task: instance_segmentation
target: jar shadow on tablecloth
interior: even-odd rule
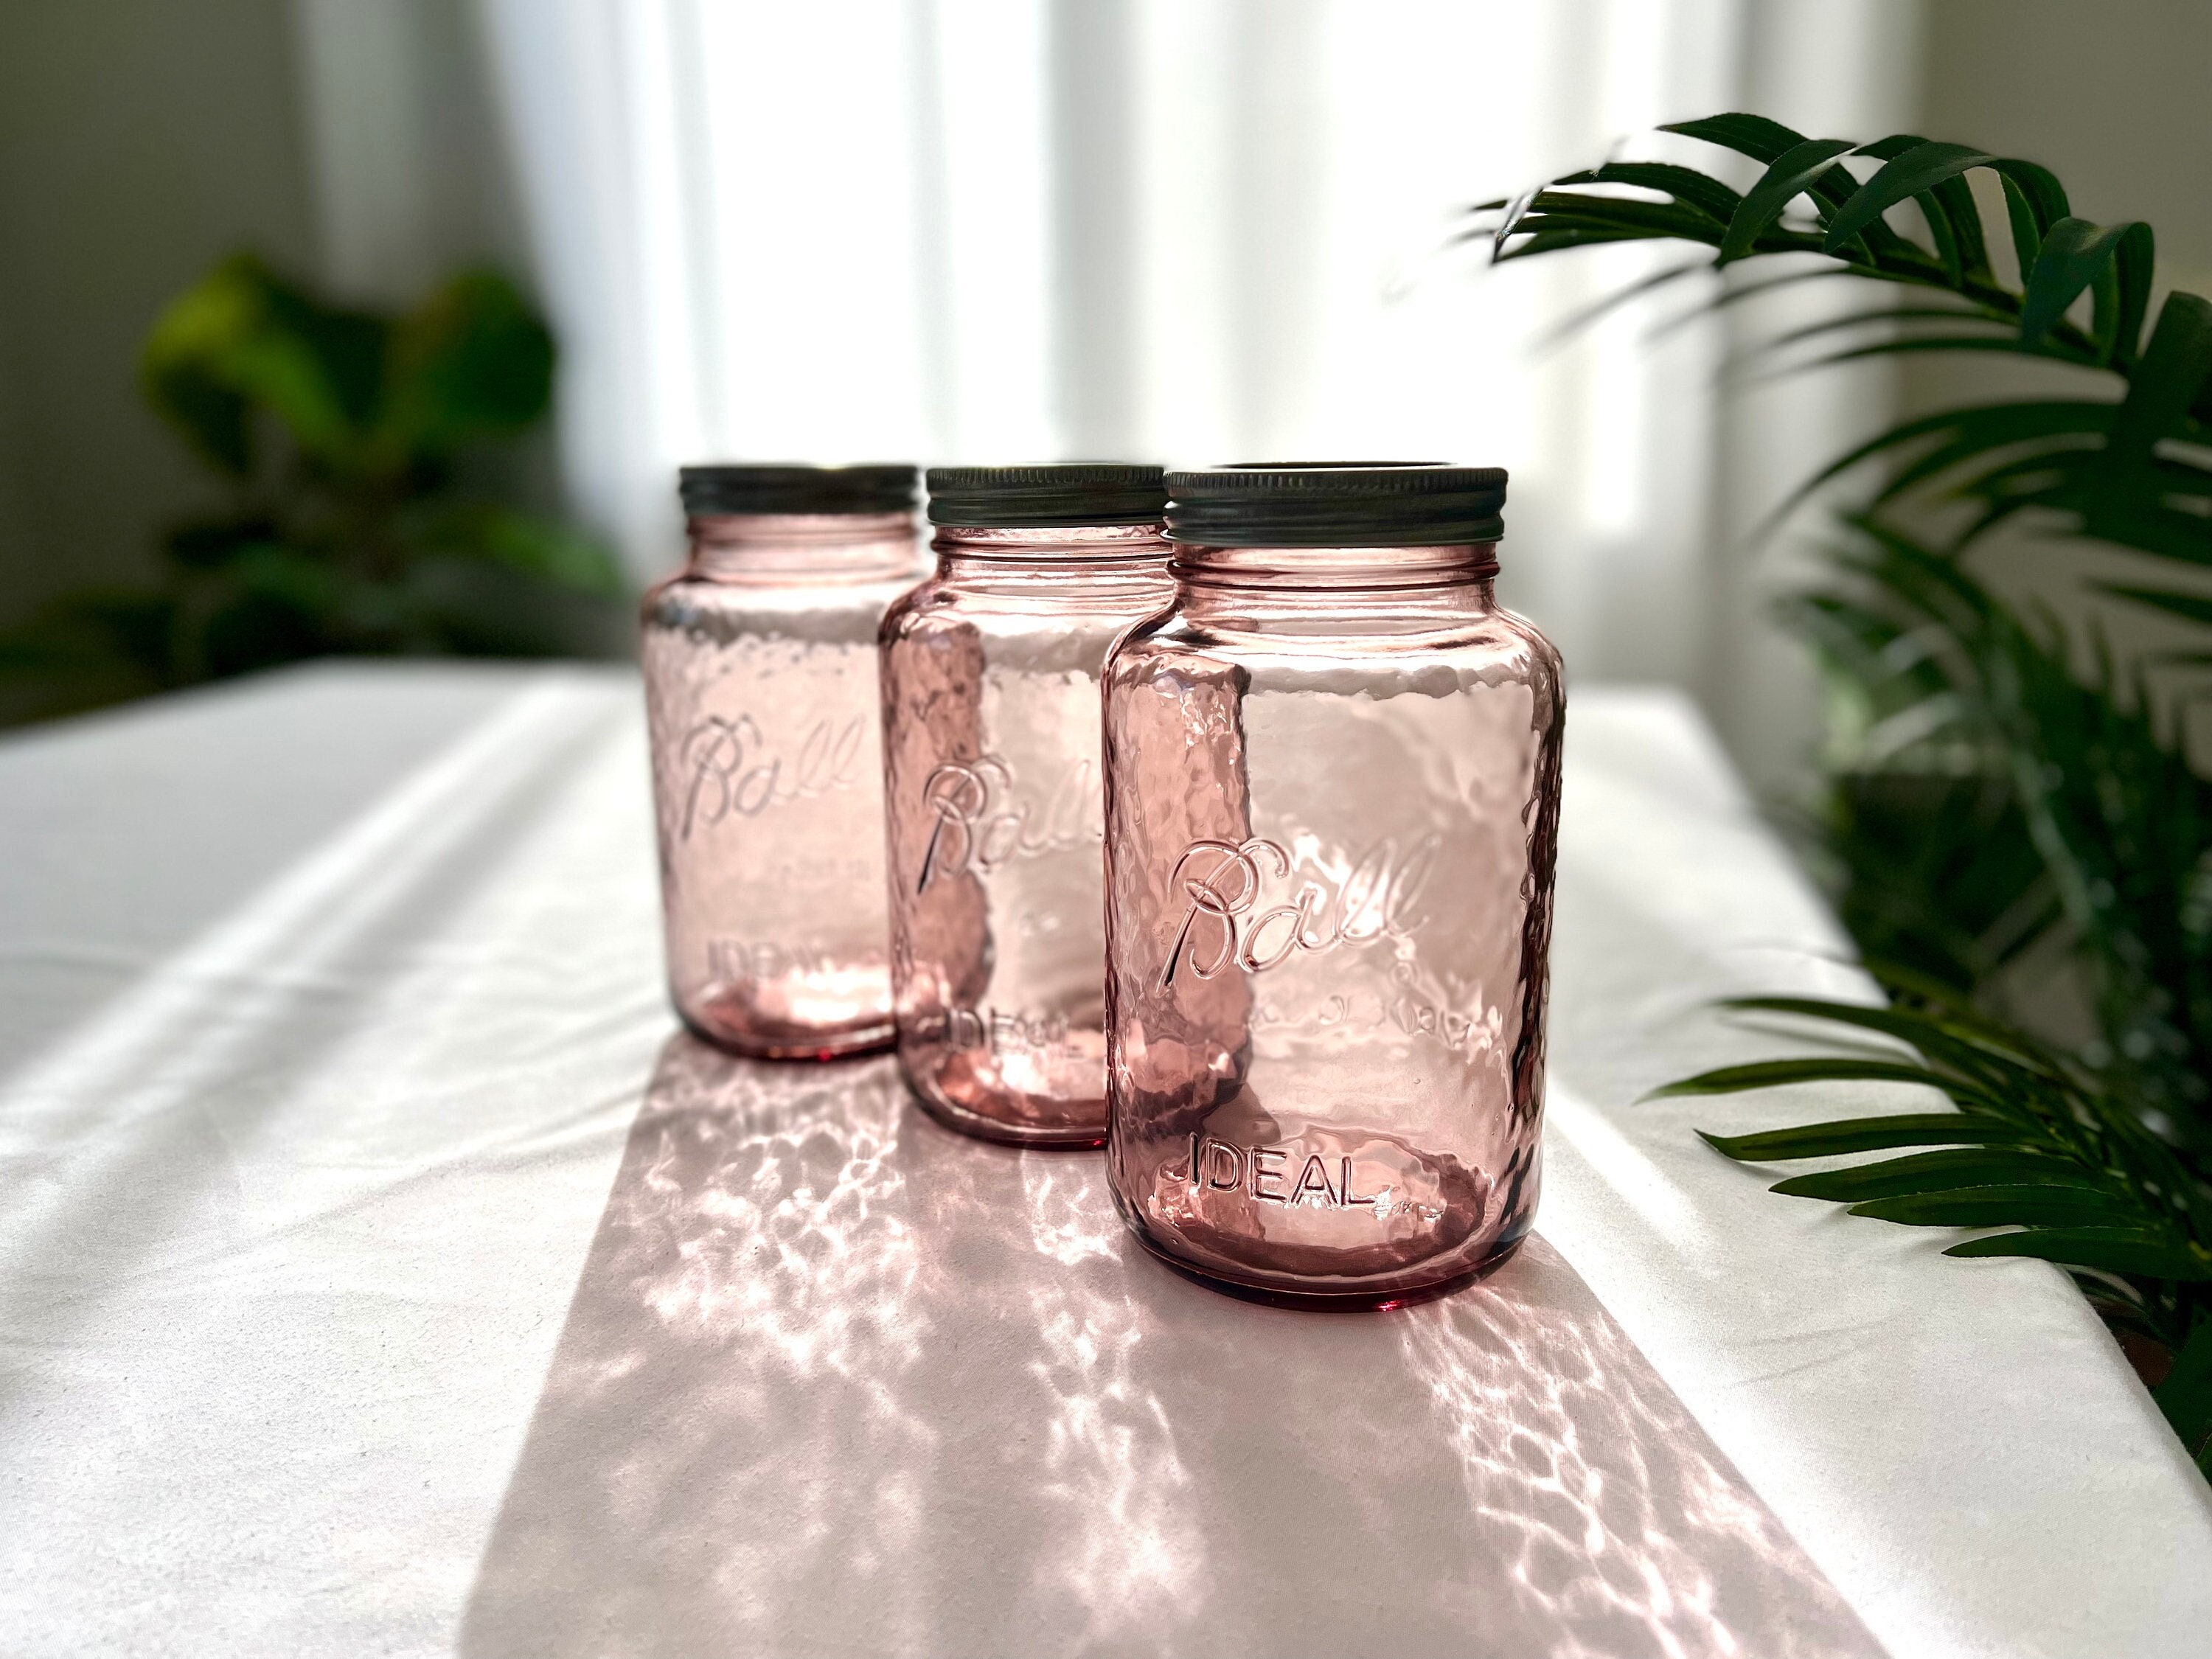
[[[1490,1281],[1443,1302],[1383,1315],[1307,1315],[1251,1305],[1194,1287],[1144,1256],[1115,1220],[1097,1158],[985,1146],[938,1129],[908,1102],[887,1060],[794,1069],[733,1060],[679,1036],[662,1051],[471,1597],[460,1645],[470,1656],[759,1651],[1643,1654],[1873,1655],[1881,1649],[1567,1266],[1540,1237]]]

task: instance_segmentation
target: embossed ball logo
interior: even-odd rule
[[[1442,838],[1431,834],[1401,853],[1395,842],[1386,838],[1369,849],[1337,880],[1320,872],[1303,872],[1280,842],[1258,836],[1237,843],[1206,838],[1192,842],[1176,864],[1170,883],[1188,902],[1158,981],[1162,990],[1172,988],[1180,971],[1201,981],[1215,977],[1233,966],[1254,974],[1267,971],[1300,954],[1312,955],[1389,937],[1407,938],[1425,921],[1417,905],[1437,860]]]
[[[690,779],[678,838],[688,840],[696,827],[714,825],[731,817],[754,817],[771,805],[851,788],[860,778],[866,737],[866,722],[858,717],[841,726],[825,719],[811,726],[788,757],[775,750],[750,714],[740,714],[732,719],[711,714],[696,724],[682,737],[678,753]]]
[[[1103,800],[1093,762],[1079,758],[1040,799],[1024,799],[1007,763],[988,753],[969,763],[950,762],[937,766],[924,781],[921,797],[935,817],[916,879],[915,892],[924,892],[935,880],[964,873],[987,874],[1018,857],[1073,850],[1102,842],[1103,836]]]

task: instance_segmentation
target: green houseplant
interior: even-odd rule
[[[0,641],[0,665],[36,712],[53,712],[328,653],[549,654],[595,648],[623,586],[611,556],[596,541],[463,487],[472,453],[535,428],[550,412],[556,349],[549,331],[507,280],[488,270],[459,273],[402,313],[383,313],[330,303],[248,255],[228,260],[167,307],[144,341],[140,373],[149,402],[213,471],[225,500],[218,510],[175,526],[163,539],[161,580],[143,588],[70,593]]]
[[[1832,462],[1806,489],[1866,467],[1884,472],[1832,553],[1831,580],[1790,602],[1788,614],[1816,649],[1832,690],[1831,768],[1820,822],[1846,920],[1892,1000],[1886,1008],[1798,998],[1750,998],[1731,1006],[1863,1040],[1858,1049],[1710,1071],[1660,1092],[1707,1096],[1819,1079],[1937,1089],[1956,1110],[1857,1119],[1708,1141],[1729,1157],[1760,1162],[1873,1152],[1899,1154],[1778,1182],[1777,1192],[1849,1204],[1855,1213],[1901,1224],[1983,1229],[1949,1255],[2041,1257],[2065,1267],[2115,1328],[2160,1351],[2160,1404],[2203,1468],[2212,1468],[2212,788],[2189,758],[2174,702],[2157,696],[2148,663],[2118,661],[2100,635],[2006,602],[1975,572],[1974,557],[1996,527],[2019,520],[2081,549],[2084,575],[2116,599],[2212,627],[2212,603],[2184,573],[2212,565],[2212,301],[2176,291],[2153,313],[2155,243],[2148,224],[2098,225],[2074,216],[2060,181],[2038,164],[1906,134],[1857,145],[1738,112],[1667,128],[1737,157],[1746,189],[1686,165],[1615,161],[1476,211],[1498,262],[1631,240],[1700,244],[1711,253],[1639,283],[1642,292],[1749,263],[1759,275],[1723,279],[1711,303],[1727,306],[1790,283],[1843,282],[1900,291],[1781,337],[1829,362],[1922,353],[2003,354],[2065,363],[2107,382],[2106,395],[1979,402],[1898,422]],[[2007,968],[2038,945],[2069,956],[2087,985],[2098,1035],[2070,1051],[1996,1015],[1990,993]],[[2177,579],[2113,582],[2091,574],[2099,546],[2144,555]],[[2002,223],[1986,223],[1967,179],[1978,168],[2003,192]],[[1993,236],[2009,240],[2021,280],[2001,280],[1989,255]]]

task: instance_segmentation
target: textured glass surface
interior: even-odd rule
[[[770,1057],[828,1056],[883,1046],[891,1033],[875,635],[884,608],[915,575],[919,556],[910,516],[893,515],[747,515],[696,520],[691,566],[646,597],[642,637],[672,998],[685,1023],[704,1037],[745,1054]]]
[[[935,1115],[969,1133],[1030,1144],[1099,1145],[1105,1134],[1100,672],[1115,636],[1170,599],[1166,545],[1155,526],[1052,530],[941,530],[938,573],[890,610],[882,632],[893,941],[900,1063],[911,1087]]]
[[[1453,549],[1178,550],[1176,606],[1133,631],[1116,650],[1107,677],[1110,1182],[1126,1218],[1145,1243],[1177,1266],[1262,1297],[1379,1306],[1456,1287],[1511,1250],[1530,1227],[1538,1195],[1547,967],[1564,705],[1559,656],[1534,628],[1495,605],[1489,547]]]

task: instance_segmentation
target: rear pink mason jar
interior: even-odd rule
[[[900,1065],[910,1088],[934,1117],[968,1133],[1030,1146],[1098,1146],[1106,1135],[1102,842],[1103,822],[1099,678],[1115,637],[1170,600],[1163,476],[1158,466],[1082,465],[932,469],[928,477],[938,571],[887,614],[881,633],[891,915]]]
[[[729,465],[684,468],[680,483],[691,538],[688,568],[645,596],[642,640],[670,985],[677,1012],[696,1035],[743,1054],[771,1058],[828,1058],[886,1046],[892,1034],[875,631],[884,608],[919,573],[915,467]]]
[[[1506,475],[1494,469],[1361,465],[1237,468],[1169,475],[1175,605],[1123,637],[1106,669],[1109,1182],[1126,1222],[1170,1264],[1242,1295],[1312,1306],[1388,1306],[1457,1289],[1504,1258],[1530,1229],[1539,1193],[1546,1004],[1564,702],[1559,654],[1533,626],[1498,607],[1492,591]]]

